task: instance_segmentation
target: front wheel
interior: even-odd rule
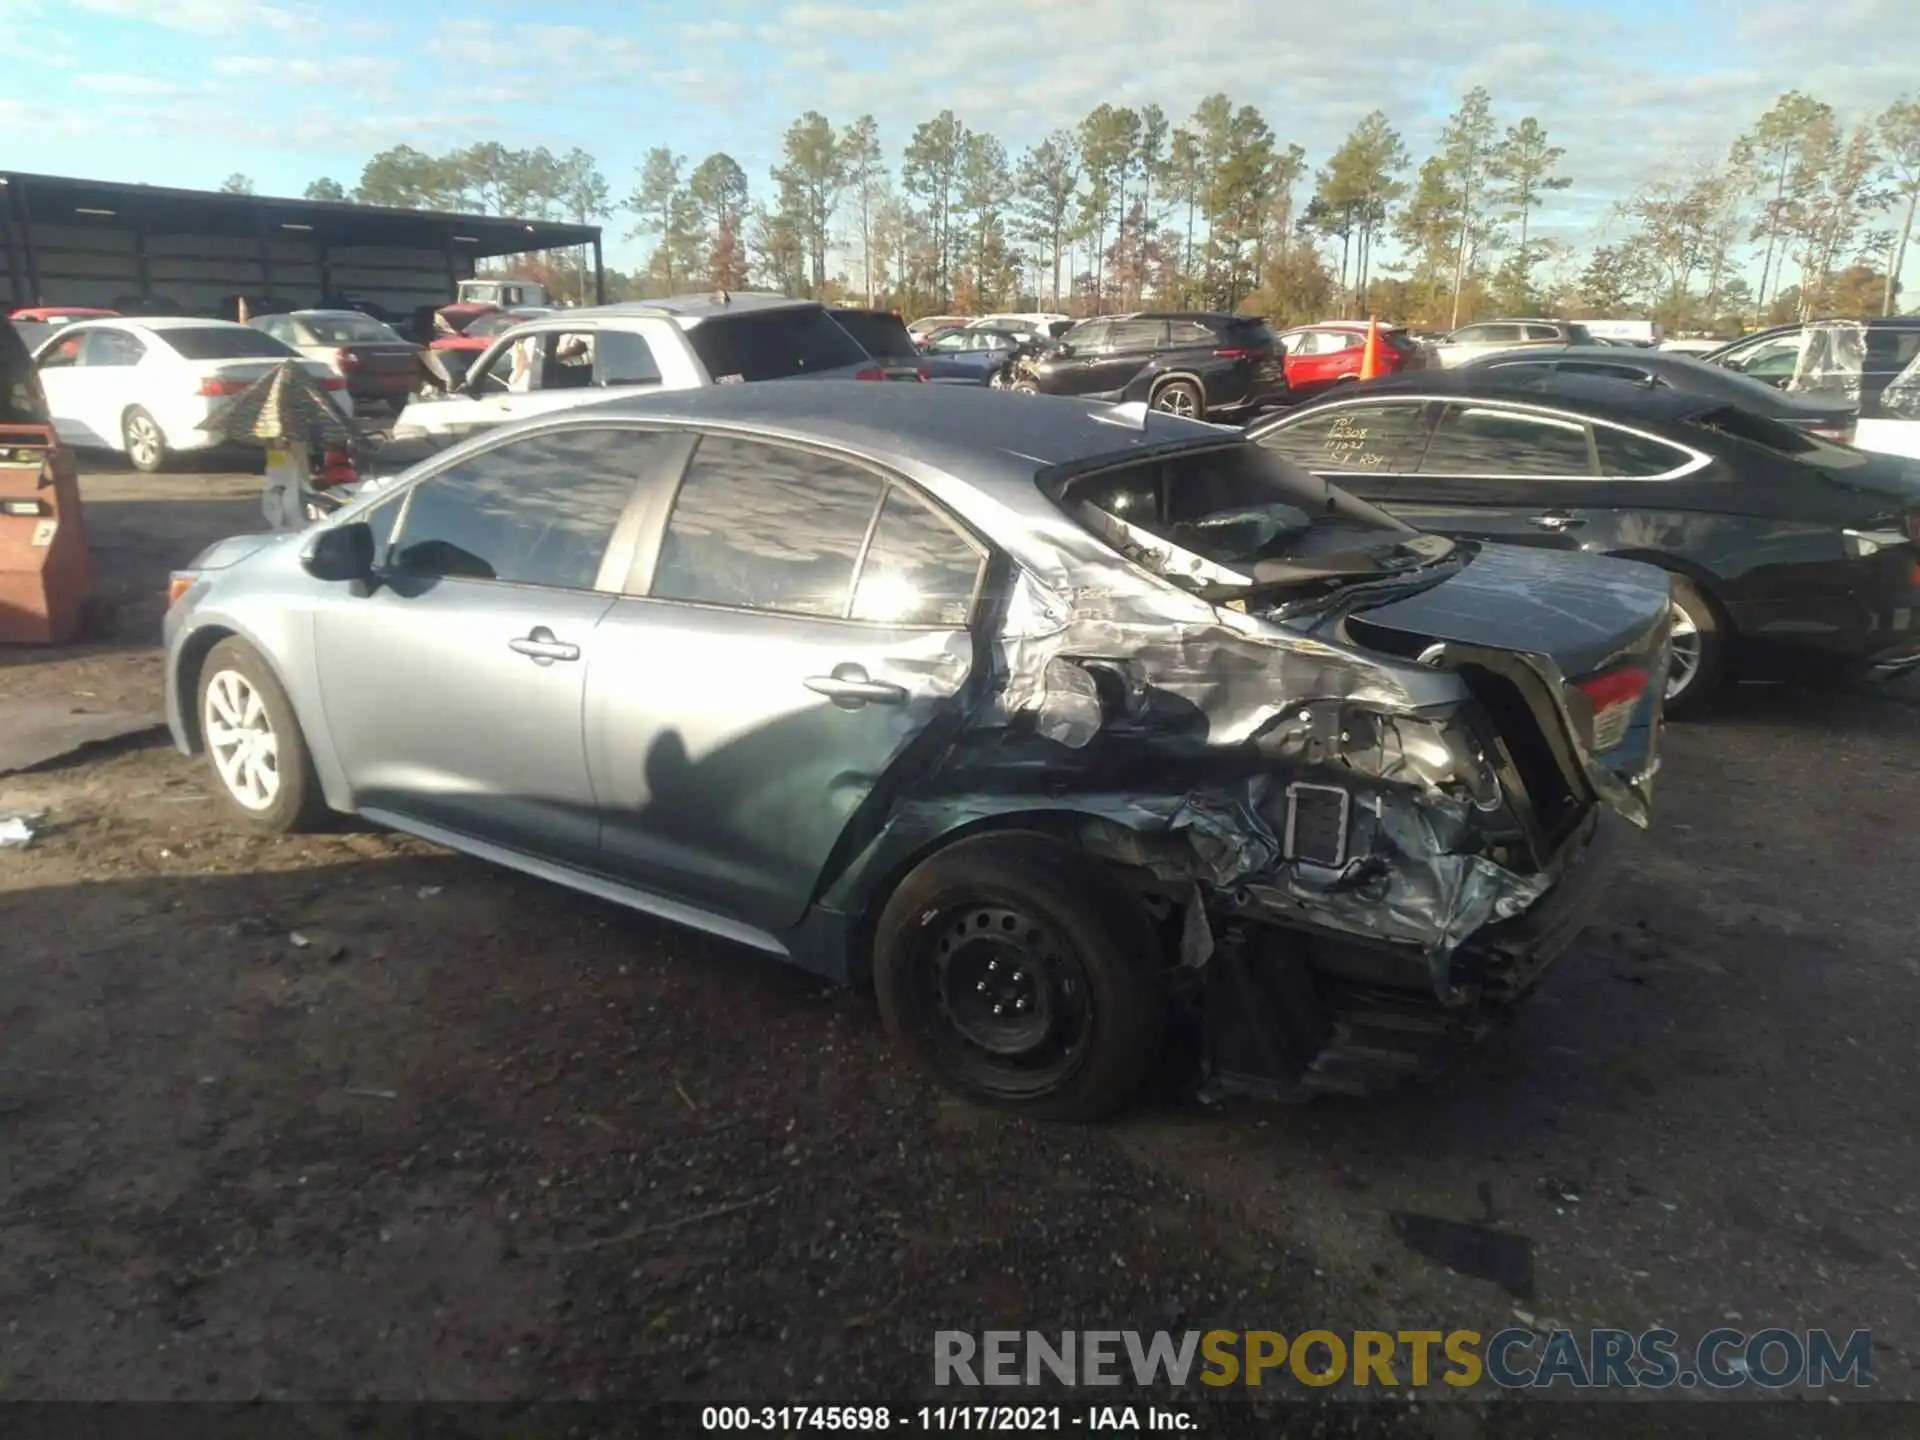
[[[1084,1121],[1098,1119],[1123,1106],[1137,1091],[1158,1055],[1165,1016],[1157,976],[1164,963],[1151,922],[1136,898],[1095,862],[1056,840],[1035,834],[995,834],[964,840],[923,862],[903,881],[886,906],[875,933],[874,981],[882,1016],[892,1037],[947,1086],[984,1103],[1044,1118]]]
[[[1152,405],[1153,409],[1181,417],[1196,420],[1204,419],[1204,399],[1198,386],[1182,379],[1166,382],[1154,395]]]
[[[308,749],[289,700],[267,663],[252,646],[235,637],[216,643],[202,665],[197,690],[201,735],[219,795],[231,811],[255,827],[278,833],[294,833],[311,828],[326,811]]]
[[[1684,577],[1673,576],[1671,583],[1671,660],[1665,693],[1665,711],[1670,716],[1683,717],[1693,713],[1709,701],[1724,679],[1725,635],[1716,610],[1698,588]]]

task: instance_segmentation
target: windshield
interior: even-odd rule
[[[400,338],[390,327],[370,317],[357,315],[353,316],[302,316],[300,323],[313,337],[314,343],[324,345],[348,345],[360,343],[398,343]]]
[[[207,325],[163,328],[155,331],[165,343],[183,358],[194,361],[260,358],[286,359],[298,353],[282,342],[260,331],[237,325]]]
[[[871,358],[861,345],[821,307],[799,306],[710,318],[690,328],[686,336],[714,383],[737,383],[797,377],[834,369],[861,366]]]
[[[898,317],[890,314],[844,310],[832,312],[834,320],[861,344],[869,354],[877,358],[913,357],[916,353],[916,346],[904,323]]]
[[[1240,443],[1164,456],[1043,485],[1067,513],[1130,560],[1170,580],[1206,594],[1280,585],[1324,584],[1376,577],[1436,560],[1453,549],[1450,542],[1420,535],[1399,521],[1257,445]]]

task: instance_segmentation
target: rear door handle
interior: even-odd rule
[[[1584,518],[1560,512],[1550,512],[1529,517],[1529,523],[1539,528],[1557,532],[1579,527],[1585,523]]]
[[[581,653],[578,645],[557,640],[552,631],[543,625],[532,628],[527,636],[511,639],[508,643],[509,649],[533,659],[537,664],[548,665],[556,661],[578,661]]]
[[[909,697],[905,687],[887,682],[870,680],[864,668],[856,664],[841,664],[830,675],[806,677],[804,683],[808,689],[832,700],[835,705],[847,709],[857,709],[869,703],[884,704],[900,704]]]

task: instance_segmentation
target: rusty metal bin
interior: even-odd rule
[[[70,451],[59,443],[51,427],[38,425],[0,425],[0,643],[63,644],[79,636],[90,585],[90,563],[76,468]]]

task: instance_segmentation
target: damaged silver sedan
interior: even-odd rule
[[[873,985],[893,1036],[957,1090],[1030,1113],[1085,1119],[1121,1106],[1169,1051],[1194,1054],[1208,1087],[1287,1096],[1363,1090],[1434,1069],[1518,997],[1580,929],[1619,821],[1646,824],[1661,721],[1669,582],[1653,567],[1557,552],[1459,543],[1415,532],[1229,431],[1136,408],[928,387],[823,386],[797,380],[610,402],[495,431],[445,451],[305,532],[221,541],[175,577],[167,627],[168,720],[182,750],[207,753],[216,790],[240,818],[285,830],[347,811],[791,960],[838,981]]]

